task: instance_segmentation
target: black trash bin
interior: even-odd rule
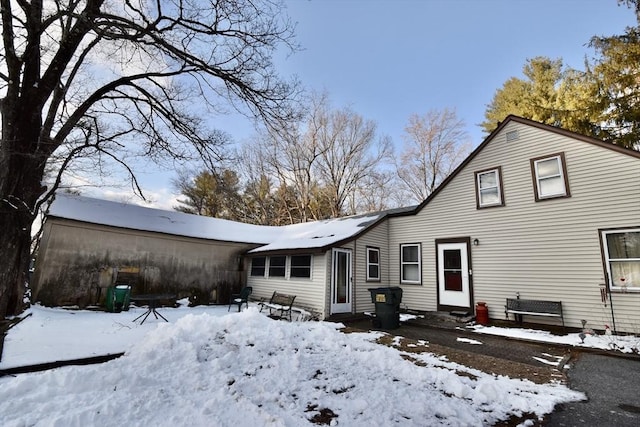
[[[375,325],[383,329],[395,329],[400,327],[400,305],[402,298],[402,289],[399,287],[381,287],[379,288],[369,288],[371,295],[372,302],[375,304],[375,310],[376,316],[374,321]]]

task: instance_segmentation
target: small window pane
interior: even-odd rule
[[[403,280],[405,281],[418,282],[420,279],[418,266],[413,264],[408,264],[410,265],[403,265]]]
[[[497,185],[497,178],[496,171],[492,171],[488,173],[483,173],[479,175],[480,184],[480,188],[483,189],[490,187],[496,187]]]
[[[251,260],[251,276],[258,276],[262,277],[265,273],[265,269],[266,257],[256,257]]]
[[[541,178],[560,175],[560,170],[558,158],[551,158],[551,159],[539,161],[537,163],[538,176]]]
[[[275,257],[270,257],[269,262],[269,277],[284,277],[286,270],[286,256],[273,256]]]
[[[377,265],[369,265],[368,270],[368,278],[371,279],[379,279],[379,266]]]
[[[636,261],[624,261],[626,262],[614,261],[611,262],[611,272],[613,284],[614,286],[627,287],[640,287],[640,260]]]
[[[565,193],[564,182],[561,176],[552,178],[543,179],[539,181],[540,189],[540,196],[556,195]]]
[[[379,262],[379,251],[377,250],[369,249],[368,252],[368,261],[371,263],[378,264]]]
[[[291,257],[290,277],[303,278],[311,278],[311,255],[296,255]]]
[[[418,260],[418,247],[414,245],[410,246],[404,246],[402,250],[402,261],[405,262],[417,262]]]
[[[640,259],[640,232],[626,232],[624,233],[612,233],[607,235],[607,243],[610,259],[619,259],[636,258]]]
[[[499,193],[497,188],[492,188],[494,189],[489,189],[481,190],[480,195],[480,203],[482,206],[486,205],[499,204],[500,200]]]

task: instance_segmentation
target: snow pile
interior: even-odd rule
[[[206,314],[184,316],[174,323],[160,323],[123,357],[101,365],[68,367],[45,372],[0,378],[0,426],[43,425],[85,426],[156,425],[289,426],[310,425],[312,421],[344,426],[399,425],[490,425],[513,414],[534,413],[538,416],[551,412],[557,403],[584,399],[584,395],[558,384],[538,385],[525,381],[493,376],[451,363],[427,353],[407,353],[375,343],[378,333],[344,334],[337,330],[340,325],[323,322],[290,323],[268,319],[253,307],[243,312],[214,316]]]

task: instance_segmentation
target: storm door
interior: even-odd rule
[[[352,292],[351,285],[352,281],[351,250],[345,249],[332,249],[332,269],[331,292],[331,313],[350,313],[352,309],[351,298],[352,300]]]
[[[471,308],[470,274],[468,252],[468,243],[464,242],[454,243],[437,243],[438,269],[438,304],[445,309],[466,309]]]

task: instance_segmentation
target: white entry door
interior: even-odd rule
[[[352,295],[352,279],[351,250],[345,249],[332,249],[332,268],[331,291],[331,313],[350,313],[352,309],[352,305],[351,301]]]
[[[437,245],[438,269],[439,305],[444,306],[460,308],[471,308],[470,282],[468,254],[468,247],[467,243],[440,243]]]

